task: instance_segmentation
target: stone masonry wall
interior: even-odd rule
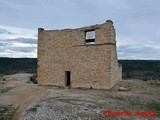
[[[99,25],[95,25],[87,27],[76,29],[50,30],[45,30],[41,28],[38,29],[38,85],[48,85],[61,86],[66,87],[66,71],[70,71],[71,75],[71,81],[70,79],[71,85],[70,83],[71,88],[75,88],[82,87],[87,88],[108,89],[110,88],[120,80],[120,71],[118,65],[116,50],[115,32],[112,21],[107,21],[107,22]],[[95,44],[86,44],[85,39],[85,32],[89,30],[95,30]]]

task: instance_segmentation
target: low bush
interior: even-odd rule
[[[31,81],[35,84],[37,84],[37,74],[33,74],[30,78],[30,82]]]
[[[156,110],[155,111],[159,116],[160,112],[160,103],[158,103],[153,101],[146,106],[150,109]]]

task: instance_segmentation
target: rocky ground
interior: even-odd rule
[[[113,119],[119,120],[138,119],[159,120],[160,110],[160,86],[156,80],[156,82],[152,81],[132,80],[125,80],[121,81],[114,87],[110,90],[81,89],[66,89],[55,87],[47,86],[39,86],[28,81],[31,74],[22,73],[24,74],[17,74],[13,75],[5,76],[0,80],[0,120],[11,120],[9,119],[18,120],[18,119],[25,120],[115,120]],[[108,110],[115,112],[119,112],[128,111],[133,114],[137,111],[142,112],[147,112],[152,111],[157,113],[157,115],[153,117],[147,117],[142,114],[139,116],[131,115],[133,116],[106,116],[105,111]]]

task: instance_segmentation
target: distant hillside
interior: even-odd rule
[[[37,72],[37,59],[35,58],[36,59],[32,58],[0,58],[0,74],[11,74],[20,72],[35,73]]]
[[[150,79],[160,79],[160,60],[119,60],[119,63],[122,64],[123,78],[123,79],[130,78],[141,79],[145,80]]]
[[[147,80],[145,79],[160,79],[160,60],[119,60],[119,63],[122,64],[123,75],[123,79],[131,79],[131,78]],[[21,72],[33,73],[37,73],[37,59],[35,58],[0,58],[0,74],[9,74]]]

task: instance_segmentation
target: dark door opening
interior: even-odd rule
[[[66,86],[70,86],[71,82],[71,72],[70,71],[66,71],[65,73],[66,79]]]

